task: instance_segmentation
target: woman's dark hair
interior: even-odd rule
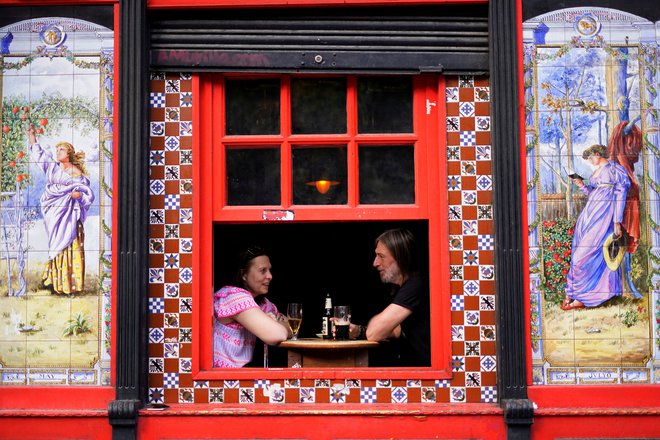
[[[380,241],[391,253],[397,264],[404,278],[408,278],[417,271],[416,250],[416,241],[414,236],[409,230],[401,228],[387,230],[380,235],[375,240],[376,247]]]
[[[582,155],[582,159],[588,160],[591,155],[597,155],[608,160],[609,156],[608,148],[603,145],[595,144],[585,149]]]
[[[245,287],[244,284],[243,277],[248,270],[253,259],[260,256],[268,256],[266,250],[258,246],[249,246],[238,253],[237,258],[237,263],[236,265],[237,269],[235,283],[236,281],[236,286]]]

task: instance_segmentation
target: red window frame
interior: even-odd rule
[[[291,75],[202,74],[193,76],[193,96],[198,97],[198,105],[194,105],[193,170],[194,203],[193,254],[193,376],[195,380],[266,378],[364,378],[440,379],[451,377],[451,342],[449,296],[448,218],[446,157],[444,153],[446,145],[444,96],[445,90],[444,77],[436,75],[413,76],[413,134],[357,134],[357,75],[347,75],[347,133],[338,135],[291,135],[289,95]],[[292,210],[295,214],[294,222],[401,220],[427,220],[429,229],[429,275],[431,318],[431,367],[388,368],[298,369],[284,368],[270,369],[258,368],[220,369],[212,367],[213,225],[217,223],[265,223],[264,211]],[[359,205],[358,200],[358,145],[415,144],[415,203],[407,205]],[[281,204],[274,206],[227,206],[224,186],[226,146],[281,145]],[[292,145],[325,145],[347,145],[347,165],[348,203],[344,205],[292,205],[291,156]],[[227,136],[224,132],[224,78],[272,78],[281,78],[280,135]]]

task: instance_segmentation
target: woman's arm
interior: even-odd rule
[[[287,339],[288,335],[288,328],[283,324],[270,317],[259,308],[252,308],[239,313],[233,318],[265,343],[269,345],[275,345]]]
[[[31,159],[35,164],[41,168],[44,173],[47,173],[50,166],[53,166],[53,159],[49,152],[44,151],[40,144],[38,142],[35,134],[35,130],[33,124],[31,124],[27,127],[26,132],[27,133]]]

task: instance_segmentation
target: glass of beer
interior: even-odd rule
[[[334,320],[335,340],[349,340],[349,332],[351,316],[351,311],[350,306],[334,306]]]
[[[291,330],[292,334],[291,340],[297,340],[298,333],[301,325],[303,312],[301,303],[289,303],[287,306],[287,318],[288,324]]]

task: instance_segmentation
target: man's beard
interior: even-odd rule
[[[395,283],[399,275],[399,269],[395,262],[386,269],[381,272],[380,273],[382,283]]]

